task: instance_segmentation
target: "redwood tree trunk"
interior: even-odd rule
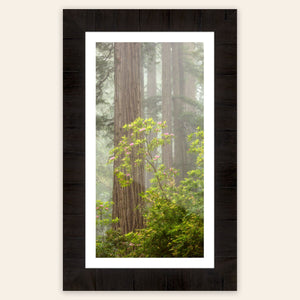
[[[130,123],[141,116],[141,66],[140,68],[141,59],[140,44],[136,43],[115,43],[114,50],[115,78],[114,76],[115,90],[114,119],[114,145],[117,146],[122,136],[128,134],[123,129],[123,125]],[[113,218],[119,217],[119,223],[114,225],[115,229],[120,228],[122,233],[127,233],[143,226],[143,221],[142,212],[137,207],[142,205],[142,200],[140,195],[144,190],[144,165],[132,168],[132,173],[133,183],[128,187],[121,187],[116,176],[114,176],[113,191]],[[119,162],[115,160],[114,168],[118,168]],[[132,159],[136,159],[137,155],[132,151]]]
[[[185,71],[185,83],[184,81],[185,89],[184,88],[185,97],[193,100],[197,99],[196,98],[196,79],[194,75],[190,74],[191,73],[187,71],[186,73]],[[188,43],[186,44],[187,50],[187,58],[193,65],[195,64],[193,56],[191,54],[194,49],[194,44],[192,43]],[[187,104],[185,104],[186,110],[187,110],[189,111],[193,109],[191,105]]]
[[[195,101],[196,99],[196,80],[195,76],[188,71],[185,71],[184,93],[184,97],[189,100]],[[191,54],[194,49],[194,44],[192,43],[187,43],[186,46],[186,50],[187,52],[185,57],[193,66],[195,63],[193,56]],[[194,162],[191,155],[186,155],[186,159],[185,170],[186,172],[191,170],[195,167]],[[197,129],[192,127],[191,126],[188,121],[185,121],[184,124],[185,132],[186,137]],[[191,113],[196,109],[190,104],[185,102],[184,107],[185,112]]]
[[[163,132],[172,132],[172,110],[171,87],[171,43],[162,43],[162,121],[166,121],[168,127]],[[166,168],[171,168],[172,164],[172,144],[167,144],[162,147],[162,161]]]
[[[172,43],[172,59],[173,71],[172,69],[173,77],[173,89],[174,111],[174,132],[175,136],[174,143],[174,162],[175,168],[179,169],[180,175],[175,178],[177,183],[185,177],[186,172],[185,168],[186,164],[186,140],[183,121],[181,116],[184,109],[182,98],[184,94],[184,78],[183,61],[182,44],[178,43]]]
[[[149,47],[147,73],[147,88],[148,108],[148,117],[156,118],[155,117],[155,106],[156,101],[155,97],[157,96],[156,89],[157,89],[156,78],[156,45],[154,44],[150,44]]]

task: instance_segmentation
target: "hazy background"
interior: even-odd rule
[[[169,156],[169,167],[176,167],[179,171],[178,182],[187,176],[187,171],[194,169],[196,164],[196,157],[187,153],[190,146],[187,136],[196,131],[198,126],[203,131],[204,91],[204,58],[203,43],[166,43],[164,72],[168,69],[168,76],[162,74],[162,47],[163,43],[139,43],[141,53],[140,64],[139,83],[141,87],[140,97],[137,99],[141,106],[141,118],[146,119],[151,118],[156,122],[162,122],[167,121],[167,127],[164,132],[176,134],[166,154]],[[109,152],[114,148],[114,114],[115,90],[114,43],[96,43],[96,198],[106,202],[112,200],[113,180],[113,165],[107,163],[110,156]],[[140,183],[148,189],[152,175],[144,169],[145,179]],[[160,155],[159,164],[164,163],[161,158],[162,154],[161,147],[157,147]],[[123,108],[123,114],[127,105],[125,100],[121,101]],[[179,147],[183,148],[180,155],[176,154]],[[163,110],[167,108],[169,112],[168,117]]]
[[[186,0],[182,2],[152,0],[149,5],[136,1],[112,1],[106,3],[93,0],[81,1],[45,1],[29,0],[2,2],[0,23],[1,37],[0,73],[1,79],[0,99],[1,103],[0,116],[1,155],[0,160],[1,186],[0,190],[1,208],[0,212],[1,244],[0,250],[1,268],[0,274],[1,285],[0,294],[3,299],[134,299],[182,299],[183,295],[190,299],[296,299],[300,297],[299,286],[300,248],[298,239],[300,200],[299,184],[300,154],[299,129],[300,93],[299,85],[300,53],[299,33],[300,23],[298,1],[292,0],[282,1],[207,1]],[[239,132],[238,151],[238,197],[238,292],[62,292],[62,43],[62,8],[238,8],[238,76],[238,126]]]

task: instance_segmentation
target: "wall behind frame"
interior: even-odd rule
[[[298,13],[299,6],[296,1],[288,0],[284,4],[267,1],[242,2],[238,1],[202,1],[200,6],[198,1],[185,1],[184,5],[168,0],[162,6],[160,1],[155,0],[149,5],[142,6],[138,1],[126,1],[126,7],[122,1],[110,1],[108,6],[98,1],[63,1],[40,2],[36,0],[5,2],[2,12],[1,21],[1,106],[0,114],[1,146],[0,164],[1,168],[1,256],[1,296],[6,299],[41,299],[60,299],[64,298],[81,299],[97,298],[101,295],[103,299],[150,299],[154,296],[161,299],[181,299],[183,295],[191,299],[250,299],[270,296],[275,299],[296,298],[300,295],[297,285],[299,263],[297,237],[299,202],[298,177],[300,144],[297,140],[299,127],[298,116],[300,110],[298,81],[299,59],[298,29],[300,24]],[[238,237],[238,292],[164,292],[104,292],[90,293],[62,292],[62,90],[62,12],[63,8],[220,8],[238,8],[238,125],[239,129],[238,215],[239,222]]]

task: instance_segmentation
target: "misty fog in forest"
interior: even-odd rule
[[[96,205],[97,257],[203,257],[203,180],[204,176],[203,163],[204,142],[203,137],[203,68],[204,62],[203,43],[96,43]]]

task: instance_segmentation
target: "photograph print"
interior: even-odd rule
[[[86,267],[147,267],[190,268],[213,267],[214,259],[214,126],[213,120],[214,104],[213,90],[214,88],[213,33],[93,33],[86,34],[86,227]]]

